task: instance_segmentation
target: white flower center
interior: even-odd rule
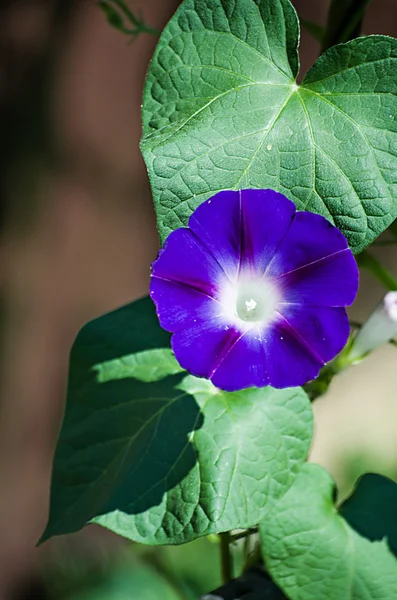
[[[258,304],[255,300],[251,298],[250,300],[245,300],[244,302],[244,306],[242,310],[246,312],[246,316],[248,317],[252,317],[255,313],[254,312]],[[240,306],[240,311],[238,307],[238,312],[241,312],[241,308]]]
[[[225,315],[228,319],[241,324],[245,323],[249,328],[255,324],[268,324],[274,317],[276,308],[280,300],[280,294],[276,287],[271,281],[259,276],[255,277],[250,274],[240,275],[238,280],[224,289],[222,303],[225,313]]]
[[[261,322],[268,321],[271,317],[276,307],[277,299],[272,286],[268,283],[260,281],[244,281],[240,284],[237,295],[236,304],[236,315],[242,320],[248,322]]]

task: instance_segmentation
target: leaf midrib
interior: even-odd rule
[[[290,88],[293,84],[274,84],[271,82],[253,82],[234,87],[228,89],[212,98],[205,104],[198,109],[193,113],[184,121],[179,124],[176,129],[171,131],[167,137],[162,137],[161,131],[166,128],[170,128],[174,124],[168,124],[156,131],[152,131],[144,137],[141,143],[142,147],[149,143],[151,151],[164,145],[191,121],[215,102],[229,94],[251,87],[261,86],[280,87]],[[200,158],[200,156],[195,157],[195,159]],[[176,121],[174,125],[178,125]]]
[[[388,198],[392,200],[388,183],[385,179],[380,169],[374,153],[373,149],[360,125],[349,115],[343,111],[336,105],[325,97],[327,95],[318,93],[312,90],[307,86],[303,85],[295,90],[292,84],[285,84],[286,88],[291,87],[291,93],[284,99],[282,104],[276,110],[272,120],[268,127],[262,130],[264,135],[245,169],[236,182],[233,187],[237,189],[240,183],[249,171],[256,157],[262,148],[265,141],[272,131],[281,114],[288,106],[295,93],[304,109],[310,133],[313,150],[317,148],[327,157],[343,176],[356,197],[360,206],[361,206],[360,198],[348,176],[329,154],[320,146],[315,142],[312,128],[306,105],[299,91],[305,92],[313,95],[322,101],[328,104],[345,118],[350,121],[362,138],[366,146],[370,151],[377,168],[378,173],[386,188]],[[236,92],[243,88],[260,85],[272,85],[271,83],[255,82],[227,90],[221,94],[214,97],[209,102],[194,113],[166,138],[161,140],[155,147],[159,147],[168,142],[170,138],[178,133],[192,119],[221,97],[229,93]],[[216,147],[211,148],[202,154],[194,157],[194,159],[186,163],[175,175],[180,175],[187,168],[198,160],[234,141],[237,141],[242,138],[257,135],[261,131],[255,131],[226,141]],[[315,191],[315,175],[311,174],[313,182],[311,192]],[[315,159],[313,156],[313,170],[315,167]]]

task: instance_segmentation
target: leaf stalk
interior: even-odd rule
[[[322,46],[322,52],[325,52],[330,47],[340,43],[346,42],[361,35],[361,29],[366,10],[371,0],[331,0],[325,33]]]
[[[221,560],[221,564],[222,580],[225,585],[233,578],[233,573],[232,558],[230,548],[231,536],[230,532],[226,532],[219,534],[220,542]]]

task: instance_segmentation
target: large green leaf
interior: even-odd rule
[[[69,389],[66,412],[54,463],[50,518],[44,537],[75,531],[93,520],[126,537],[149,544],[181,543],[209,533],[250,526],[258,522],[274,500],[282,496],[293,482],[308,453],[312,432],[312,410],[306,394],[300,389],[276,390],[269,388],[230,393],[220,392],[210,382],[183,374],[169,348],[153,348],[164,338],[152,309],[145,299],[95,321],[82,330],[72,350]],[[153,349],[145,349],[146,339]]]
[[[273,578],[291,600],[317,600],[321,599],[334,600],[395,600],[397,596],[397,560],[390,551],[385,540],[372,542],[359,535],[336,511],[333,500],[335,485],[330,475],[319,466],[307,464],[304,468],[294,484],[260,526],[260,532],[262,551],[266,567]]]
[[[69,392],[71,386],[80,385],[80,380],[85,382],[90,372],[93,380],[95,373],[91,370],[94,365],[105,363],[110,367],[112,360],[138,353],[151,349],[169,347],[170,343],[170,335],[160,327],[153,302],[149,297],[145,297],[87,323],[79,333],[72,350],[69,383]]]
[[[297,16],[288,0],[185,0],[162,34],[149,69],[144,93],[142,150],[151,181],[160,234],[163,241],[171,230],[186,224],[191,213],[201,202],[221,189],[260,188],[270,187],[287,195],[299,208],[322,214],[345,233],[354,252],[360,252],[397,217],[397,40],[384,36],[369,36],[332,48],[319,59],[299,87],[295,80],[298,69],[297,51],[299,32]]]
[[[376,474],[366,474],[360,478],[354,492],[343,504],[340,509],[340,512],[353,528],[361,534],[372,540],[378,540],[387,539],[389,545],[394,554],[397,555],[397,483],[383,476]]]

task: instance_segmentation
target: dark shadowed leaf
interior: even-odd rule
[[[387,539],[389,545],[393,553],[397,555],[397,483],[383,476],[375,474],[366,474],[360,478],[354,492],[342,505],[339,512],[358,533],[372,540],[378,540]]]
[[[182,543],[210,533],[250,526],[258,522],[274,500],[282,496],[294,480],[307,455],[312,435],[312,411],[306,394],[300,389],[276,390],[269,388],[230,393],[220,392],[208,381],[188,376],[181,369],[169,348],[157,348],[168,343],[169,336],[160,329],[153,307],[147,298],[105,316],[87,325],[79,335],[72,350],[67,408],[54,463],[50,518],[44,537],[75,531],[93,520],[126,537],[149,544]]]

